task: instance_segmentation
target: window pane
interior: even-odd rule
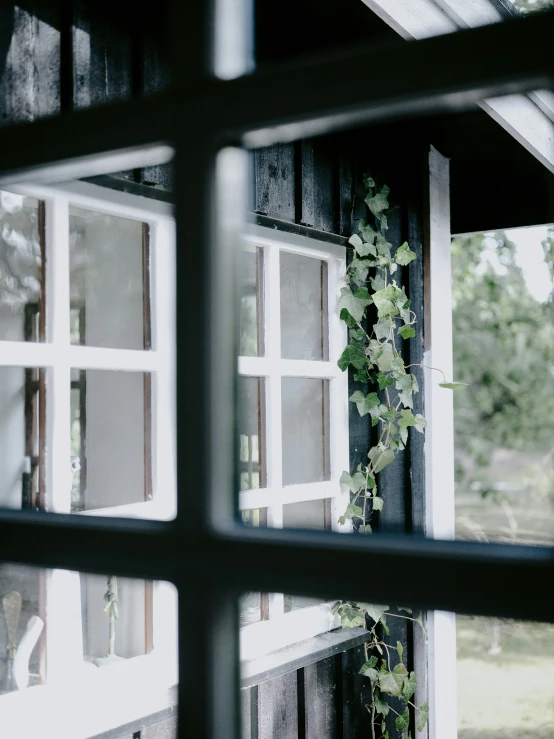
[[[254,251],[242,251],[241,256],[240,275],[239,275],[241,295],[240,312],[240,334],[239,355],[244,356],[260,356],[264,354],[263,339],[263,250],[258,248]]]
[[[44,509],[46,505],[46,373],[44,369],[13,367],[0,367],[0,507],[15,509]]]
[[[316,379],[296,378],[282,378],[282,438],[283,460],[283,485],[322,481],[328,478],[327,450],[328,444],[328,436],[326,428],[328,382]]]
[[[281,251],[280,256],[281,324],[281,354],[284,359],[322,360],[327,358],[327,339],[325,327],[327,314],[325,302],[326,294],[326,264],[319,260]]]
[[[263,389],[264,384],[262,379],[253,377],[240,377],[238,381],[239,399],[239,427],[240,447],[239,454],[240,490],[256,489],[265,485],[263,459],[264,452]]]
[[[40,311],[44,298],[44,251],[45,247],[44,234],[44,204],[36,199],[1,191],[0,196],[0,340],[19,341],[43,341],[45,328],[44,315]]]
[[[283,528],[294,528],[323,530],[327,528],[326,500],[316,500],[284,505],[283,508]],[[302,608],[309,607],[324,602],[321,600],[299,596],[285,595],[284,600],[285,613]]]
[[[70,277],[71,299],[71,341],[76,344],[127,349],[139,349],[150,348],[150,298],[148,289],[149,267],[149,231],[147,225],[141,222],[77,208],[70,207]]]
[[[240,625],[243,626],[262,620],[267,620],[268,616],[268,594],[257,592],[251,592],[242,596],[240,600]],[[241,512],[241,519],[244,525],[257,527],[262,526],[267,526],[267,509],[255,509],[253,510],[246,510]]]
[[[452,249],[453,332],[454,377],[470,386],[454,393],[456,480],[456,532],[458,537],[478,540],[551,545],[554,540],[554,467],[552,452],[554,433],[554,329],[551,276],[546,258],[554,243],[554,228],[543,226],[455,238]]]
[[[521,737],[528,739],[546,739],[554,734],[554,625],[538,623],[458,615],[456,619],[457,633],[458,739],[475,739],[479,737],[502,739]]]
[[[90,370],[79,370],[73,369],[71,381],[71,463],[73,475],[71,507],[73,511],[98,509],[144,501],[152,498],[152,462],[150,400],[150,375],[145,373]]]
[[[48,736],[85,737],[115,735],[120,727],[125,727],[122,737],[137,734],[147,725],[154,736],[174,737],[176,698],[174,688],[178,681],[177,648],[177,591],[172,584],[100,575],[88,575],[68,570],[47,570],[3,563],[0,567],[0,596],[1,600],[0,635],[0,709],[2,734],[24,737],[42,736],[46,727]],[[5,697],[7,692],[26,691],[19,696]]]

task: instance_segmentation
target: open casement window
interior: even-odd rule
[[[338,520],[349,501],[339,481],[342,472],[348,465],[348,377],[336,366],[346,340],[346,330],[339,318],[336,307],[346,270],[346,250],[341,246],[250,224],[240,262],[241,291],[238,383],[240,507],[245,525],[324,530],[349,531],[348,526],[339,526]],[[251,593],[243,598],[241,610],[241,658],[246,659],[338,627],[338,619],[331,614],[331,603],[281,594]]]
[[[2,282],[0,310],[0,437],[9,454],[1,456],[0,507],[88,515],[171,519],[175,515],[173,294],[170,268],[174,259],[174,224],[170,207],[145,198],[105,191],[94,185],[79,182],[56,188],[30,187],[0,192]],[[109,653],[128,660],[128,670],[134,670],[132,658],[147,654],[156,660],[156,645],[171,620],[171,594],[150,580],[134,580],[56,570],[31,571],[3,564],[0,577],[6,612],[22,599],[29,616],[38,616],[45,625],[30,665],[30,685],[62,679],[71,670],[78,676],[86,664],[110,666]],[[116,646],[110,645],[105,593],[116,588],[119,610],[115,628]],[[175,671],[167,677],[168,685],[176,683]],[[8,679],[2,688],[14,687]]]

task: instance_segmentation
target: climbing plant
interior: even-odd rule
[[[358,231],[348,240],[355,252],[347,270],[347,285],[342,289],[338,305],[341,319],[347,324],[349,341],[337,364],[342,371],[353,368],[355,381],[374,387],[370,392],[355,391],[349,399],[373,427],[377,427],[376,442],[369,450],[366,464],[359,464],[355,471],[344,471],[339,481],[351,490],[351,501],[338,522],[344,524],[350,520],[359,532],[371,533],[372,514],[383,509],[385,501],[379,494],[377,475],[407,446],[410,427],[423,434],[426,424],[424,416],[413,412],[415,395],[419,390],[416,377],[408,371],[413,365],[406,365],[399,350],[400,340],[408,340],[416,336],[417,319],[403,285],[397,282],[403,268],[417,258],[406,241],[395,250],[386,237],[390,189],[385,184],[379,188],[367,172],[364,176],[365,202],[371,215],[359,222]],[[414,619],[409,609],[401,608],[410,615],[391,614],[385,606],[337,601],[332,610],[339,615],[343,627],[366,626],[371,623],[369,640],[365,645],[366,660],[360,671],[371,683],[371,702],[367,707],[374,739],[376,726],[381,725],[383,739],[390,739],[384,719],[391,712],[396,713],[395,725],[401,737],[410,738],[410,705],[417,711],[417,728],[421,731],[427,722],[428,704],[418,707],[410,701],[417,687],[417,678],[404,664],[402,644],[390,645],[379,634],[389,634],[386,617],[406,618],[423,626],[421,618]],[[462,387],[463,383],[447,382],[443,374],[442,388],[453,389]],[[390,702],[390,697],[398,698],[395,709]]]

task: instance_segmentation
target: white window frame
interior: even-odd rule
[[[350,533],[350,525],[339,526],[338,521],[350,501],[349,490],[339,482],[342,472],[349,469],[348,376],[338,368],[337,363],[347,342],[347,331],[337,309],[340,290],[346,283],[346,249],[338,245],[257,225],[249,224],[245,237],[246,247],[263,249],[263,307],[264,357],[239,357],[238,372],[240,376],[263,378],[265,391],[265,455],[267,487],[239,493],[239,510],[267,509],[268,527],[283,528],[283,505],[330,498],[332,527],[334,531]],[[282,486],[281,380],[284,376],[324,379],[329,381],[329,453],[330,475],[328,481]],[[327,269],[328,361],[281,359],[280,256],[282,251],[326,262]],[[269,620],[252,623],[241,628],[241,659],[247,660],[339,627],[341,622],[331,612],[332,602],[284,613],[284,594],[269,594]]]
[[[19,195],[32,197],[44,202],[46,222],[46,342],[0,341],[0,366],[45,368],[47,379],[47,506],[49,511],[67,513],[71,512],[70,417],[71,369],[150,372],[152,380],[152,500],[83,512],[77,515],[136,517],[169,521],[176,515],[175,308],[175,231],[172,205],[151,199],[77,181],[55,186],[18,186],[4,189]],[[160,694],[177,683],[177,634],[176,613],[177,597],[174,585],[155,582],[153,590],[153,649],[150,654],[94,669],[84,661],[79,573],[51,569],[46,582],[46,607],[48,614],[46,633],[47,684],[0,696],[3,717],[27,711],[31,704],[38,709],[37,728],[45,716],[40,710],[68,712],[67,691],[75,687],[75,722],[65,722],[73,736],[98,733],[136,718],[137,706],[152,704],[154,711],[168,699]],[[150,251],[151,349],[133,350],[70,345],[70,318],[69,213],[72,206],[149,224]],[[122,700],[117,718],[107,719],[104,709],[118,684]],[[135,694],[134,709],[123,700],[131,684],[145,699],[138,702]]]

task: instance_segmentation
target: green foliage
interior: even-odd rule
[[[377,475],[395,460],[397,454],[406,448],[410,428],[423,434],[426,422],[422,415],[413,413],[414,397],[419,391],[416,377],[409,372],[398,350],[398,336],[405,340],[415,337],[417,320],[401,282],[402,272],[417,256],[405,241],[393,254],[393,246],[385,237],[390,190],[385,184],[379,188],[367,172],[363,178],[367,193],[365,201],[374,221],[360,220],[359,231],[348,240],[356,253],[348,269],[348,286],[342,289],[338,305],[341,318],[349,328],[349,342],[338,363],[342,371],[352,366],[356,381],[374,385],[370,392],[356,390],[348,400],[355,404],[361,417],[367,417],[372,426],[378,426],[378,442],[369,450],[367,465],[359,465],[355,473],[343,472],[340,481],[352,494],[351,502],[339,520],[340,525],[355,519],[364,532],[371,532],[371,514],[382,510],[385,501],[378,493]],[[403,660],[404,650],[400,641],[394,646],[386,643],[380,635],[388,635],[387,616],[405,618],[419,624],[424,632],[421,616],[413,619],[410,608],[404,609],[410,616],[389,613],[389,606],[337,600],[332,611],[340,617],[342,628],[367,627],[369,632],[369,639],[365,646],[366,660],[359,673],[370,680],[372,699],[367,708],[371,717],[373,735],[375,726],[381,724],[381,736],[390,739],[386,724],[381,722],[391,711],[396,715],[395,724],[398,737],[408,739],[411,720],[410,705],[418,713],[418,724],[422,729],[427,720],[428,708],[417,709],[410,701],[417,688],[415,672],[409,672]],[[391,695],[402,706],[400,714],[388,701]],[[443,387],[454,389],[463,384],[443,382]],[[377,654],[382,658],[379,668]],[[393,664],[393,656],[399,659]]]

